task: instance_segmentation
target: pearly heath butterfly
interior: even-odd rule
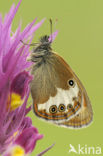
[[[89,98],[85,89],[81,82],[70,67],[63,58],[56,53],[52,51],[51,45],[52,41],[49,36],[46,35],[40,38],[40,40],[39,44],[37,44],[36,48],[35,46],[30,57],[30,61],[34,62],[33,63],[31,74],[35,77],[34,78],[31,83],[30,88],[31,86],[31,93],[33,101],[33,105],[34,113],[39,117],[45,120],[61,126],[76,128],[80,128],[85,126],[91,123],[93,116],[93,114],[91,104]]]

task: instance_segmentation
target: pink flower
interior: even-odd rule
[[[28,58],[29,52],[29,46],[24,46],[21,42],[21,40],[29,41],[30,44],[31,42],[33,37],[33,33],[40,27],[44,20],[35,25],[34,24],[36,20],[36,19],[25,28],[23,32],[21,32],[21,26],[19,25],[15,33],[13,34],[12,35],[11,26],[12,22],[15,15],[20,5],[21,1],[22,0],[20,0],[17,6],[13,5],[10,10],[8,14],[4,17],[4,23],[1,16],[0,17],[0,80],[1,84],[0,85],[0,154],[3,154],[11,145],[15,144],[16,140],[19,140],[20,136],[26,141],[25,136],[23,136],[28,130],[28,134],[29,134],[34,137],[35,135],[36,141],[40,138],[38,136],[42,137],[42,135],[39,135],[38,131],[32,131],[36,129],[32,126],[32,122],[30,118],[26,116],[27,112],[31,109],[27,107],[27,101],[29,94],[29,83],[32,79],[28,72],[24,71],[25,69],[31,65],[31,63],[26,61],[27,56]],[[33,141],[32,144],[32,150],[34,146],[35,148],[35,144]]]
[[[25,71],[31,64],[31,62],[27,62],[27,58],[29,55],[29,45],[27,45],[28,46],[23,45],[21,41],[25,41],[25,42],[29,41],[29,44],[31,43],[33,36],[34,32],[41,26],[44,21],[45,20],[43,20],[35,25],[36,19],[34,19],[32,23],[30,23],[21,33],[21,25],[19,25],[16,31],[17,32],[12,33],[11,28],[12,22],[15,15],[20,5],[21,1],[22,0],[20,0],[17,6],[13,5],[10,10],[8,14],[5,17],[3,22],[2,17],[1,15],[0,18],[0,83],[1,81],[0,88],[0,153],[4,156],[13,156],[17,155],[19,156],[23,156],[32,152],[35,147],[37,140],[41,139],[44,136],[39,134],[37,129],[36,128],[32,126],[32,122],[31,118],[25,116],[30,111],[31,107],[27,108],[27,102],[29,94],[29,84],[32,79],[31,75],[26,71]],[[51,36],[52,40],[53,41],[57,34],[57,32],[56,32]],[[48,151],[52,146],[51,147],[47,149],[38,155],[41,155]]]

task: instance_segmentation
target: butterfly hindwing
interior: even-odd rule
[[[79,128],[84,127],[88,125],[92,121],[93,115],[91,105],[89,103],[85,103],[88,102],[85,100],[87,100],[84,93],[83,98],[83,104],[79,112],[68,121],[66,121],[59,124],[62,126],[68,127]]]
[[[86,92],[83,86],[80,81],[69,66],[64,60],[64,59],[55,53],[52,52],[45,60],[45,64],[44,62],[42,63],[38,66],[38,64],[33,66],[32,73],[34,75],[34,79],[31,84],[31,91],[33,99],[34,111],[37,116],[41,118],[49,121],[59,125],[64,125],[68,127],[78,127],[82,125],[86,125],[92,118],[92,110],[90,102]]]
[[[81,102],[78,97],[78,90],[77,92],[73,92],[73,90],[66,90],[66,91],[62,89],[58,88],[60,89],[57,89],[57,93],[54,97],[50,97],[48,101],[44,103],[40,104],[34,104],[34,110],[36,114],[40,117],[45,119],[51,122],[53,122],[57,124],[61,122],[62,121],[68,121],[68,119],[70,119],[75,113],[76,115],[78,111],[81,107]]]

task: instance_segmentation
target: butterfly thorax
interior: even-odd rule
[[[47,56],[51,54],[51,49],[52,51],[51,46],[51,41],[49,41],[49,36],[46,35],[42,37],[41,36],[39,44],[34,48],[32,53],[31,56],[31,61],[34,62],[41,64],[42,63],[45,61]]]

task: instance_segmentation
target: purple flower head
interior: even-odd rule
[[[25,29],[21,32],[21,23],[18,27],[14,33],[12,33],[11,26],[15,15],[19,7],[22,0],[20,0],[17,6],[13,5],[12,6],[8,14],[7,13],[3,21],[1,14],[0,17],[0,83],[1,81],[0,88],[0,154],[7,156],[13,156],[13,155],[10,151],[14,152],[18,152],[15,150],[18,149],[25,152],[26,153],[31,153],[34,148],[35,148],[36,142],[37,140],[42,138],[42,135],[39,134],[36,128],[32,126],[32,122],[30,118],[25,115],[30,111],[31,107],[27,108],[27,102],[29,95],[29,83],[32,79],[32,78],[27,71],[25,71],[27,68],[31,66],[31,62],[27,62],[27,58],[29,55],[29,45],[32,41],[33,35],[36,30],[41,26],[44,21],[45,20],[43,20],[35,25],[36,19],[34,19],[32,23],[28,24]],[[56,37],[57,33],[56,31],[52,36],[52,41]],[[22,41],[30,43],[26,46],[20,41]],[[17,147],[15,146],[19,146],[19,148]]]
[[[32,79],[28,72],[24,71],[27,68],[31,65],[31,63],[26,61],[27,58],[29,54],[29,45],[27,46],[23,45],[21,41],[21,40],[25,41],[29,41],[30,44],[31,42],[33,37],[33,33],[40,27],[44,20],[35,25],[34,24],[36,20],[36,19],[25,28],[23,32],[21,32],[21,25],[19,25],[16,31],[17,32],[12,33],[11,26],[14,17],[20,5],[21,1],[22,0],[20,0],[17,6],[13,5],[10,10],[8,14],[5,17],[3,21],[2,16],[0,16],[0,83],[1,81],[0,88],[0,154],[4,153],[9,146],[9,145],[14,144],[16,138],[18,138],[20,134],[23,134],[23,131],[33,126],[30,118],[26,117],[27,112],[31,109],[27,107],[27,102],[29,94],[29,83]]]
[[[25,153],[31,153],[33,150],[36,144],[37,140],[44,138],[42,137],[44,136],[39,134],[37,129],[33,127],[29,127],[31,128],[26,128],[19,136],[15,141],[16,146],[17,145],[19,145],[24,148],[22,149],[25,149]]]

